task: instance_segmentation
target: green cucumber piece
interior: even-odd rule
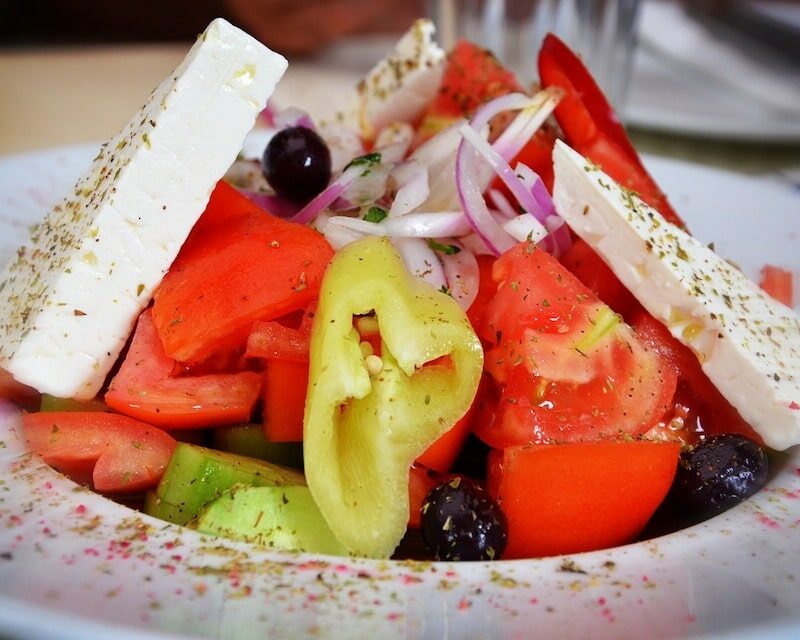
[[[196,516],[203,507],[237,484],[257,486],[305,486],[305,477],[298,471],[259,460],[185,443],[178,443],[156,490],[157,497],[168,504],[181,508],[180,517],[172,522],[184,524]]]
[[[347,555],[347,550],[334,536],[314,501],[308,488],[299,486],[283,487],[257,487],[237,486],[207,505],[190,525],[200,532],[247,542],[275,549],[320,553],[332,555]]]
[[[249,424],[222,428],[218,428],[213,431],[213,448],[228,452],[251,457],[302,470],[303,462],[302,443],[288,442],[273,442],[267,439],[262,425]]]
[[[160,498],[154,491],[148,491],[145,496],[143,511],[147,514],[168,522],[183,525],[187,523],[190,518],[186,517],[183,507],[171,504]]]

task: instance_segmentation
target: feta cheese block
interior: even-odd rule
[[[360,103],[360,123],[362,135],[370,140],[384,127],[394,122],[408,122],[414,120],[435,95],[440,87],[446,53],[432,40],[436,29],[430,20],[421,19],[416,21],[409,31],[401,37],[392,52],[372,68],[360,82],[358,88]]]
[[[784,449],[800,443],[800,320],[792,310],[768,296],[736,268],[687,233],[670,223],[631,192],[622,188],[589,161],[563,143],[558,142],[554,151],[555,178],[554,199],[557,211],[577,234],[592,246],[648,311],[666,325],[675,337],[694,351],[710,380],[771,448]]]
[[[286,60],[226,21],[218,18],[210,24],[178,67],[153,93],[124,129],[102,147],[86,175],[78,181],[73,191],[33,229],[28,245],[21,247],[0,276],[0,364],[19,381],[56,397],[91,398],[98,392],[128,337],[137,316],[146,305],[208,201],[213,188],[236,157],[244,139],[287,66]]]

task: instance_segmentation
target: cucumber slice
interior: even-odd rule
[[[185,443],[178,443],[156,491],[156,495],[164,502],[180,508],[180,517],[172,522],[184,524],[196,516],[204,506],[238,484],[257,486],[305,486],[305,478],[300,472],[263,461]]]
[[[187,523],[190,518],[185,515],[183,507],[171,504],[161,499],[154,491],[148,491],[145,496],[143,511],[147,514],[168,522],[183,525]]]
[[[267,439],[262,425],[249,424],[215,429],[213,433],[213,447],[220,450],[236,454],[243,455],[302,470],[303,464],[302,442],[273,442]]]
[[[346,549],[334,536],[314,501],[308,488],[299,486],[283,487],[255,487],[237,486],[207,505],[189,526],[203,533],[230,538],[277,549],[339,555],[347,555]]]

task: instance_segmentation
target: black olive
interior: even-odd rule
[[[438,560],[496,560],[500,558],[507,544],[507,528],[506,519],[498,504],[479,485],[458,476],[450,481],[437,485],[428,493],[421,509],[421,533],[426,544]]]
[[[767,457],[763,449],[753,441],[740,435],[725,434],[710,437],[693,448],[682,452],[672,490],[672,497],[678,506],[684,508],[689,516],[709,517],[729,509],[757,492],[766,482],[769,470]]]
[[[262,162],[264,176],[278,195],[290,200],[303,202],[309,200],[321,192],[327,185],[331,176],[331,159],[330,152],[324,140],[314,130],[298,126],[284,129],[275,134],[265,149]]]

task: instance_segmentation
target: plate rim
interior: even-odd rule
[[[31,604],[25,600],[21,600],[0,592],[0,621],[6,620],[3,611],[22,602],[29,609],[38,611],[40,615],[47,614],[76,620],[116,632],[133,630],[135,637],[150,638],[180,638],[194,636],[177,635],[157,630],[144,630],[129,626],[121,627],[115,626],[80,615],[68,614]],[[0,156],[0,171],[4,164],[17,162],[37,156],[48,156],[66,153],[86,152],[91,148],[97,148],[97,143],[83,143],[75,145],[67,145]],[[737,173],[733,171],[650,154],[645,154],[645,163],[652,159],[687,168],[699,168],[708,171],[729,176],[744,177],[765,185],[764,179]],[[775,633],[800,628],[800,611],[798,611],[796,620],[780,621],[743,630],[748,633],[759,632],[763,629],[771,634],[767,627],[776,626]],[[552,561],[559,558],[580,558],[590,555],[599,555],[610,550],[602,550],[583,554],[570,554],[545,559]],[[800,462],[800,445],[790,450],[790,459],[785,464],[792,465]],[[542,558],[521,560],[503,561],[509,565],[522,566],[528,563],[541,563]],[[634,543],[621,547],[615,547],[612,551],[633,547],[641,547],[644,543]],[[778,187],[780,183],[769,182],[770,186]],[[673,535],[682,535],[688,530],[683,530]],[[31,611],[31,615],[35,615],[35,611]],[[775,638],[782,637],[776,634]],[[715,637],[711,635],[702,637]],[[134,637],[129,635],[124,637]]]

